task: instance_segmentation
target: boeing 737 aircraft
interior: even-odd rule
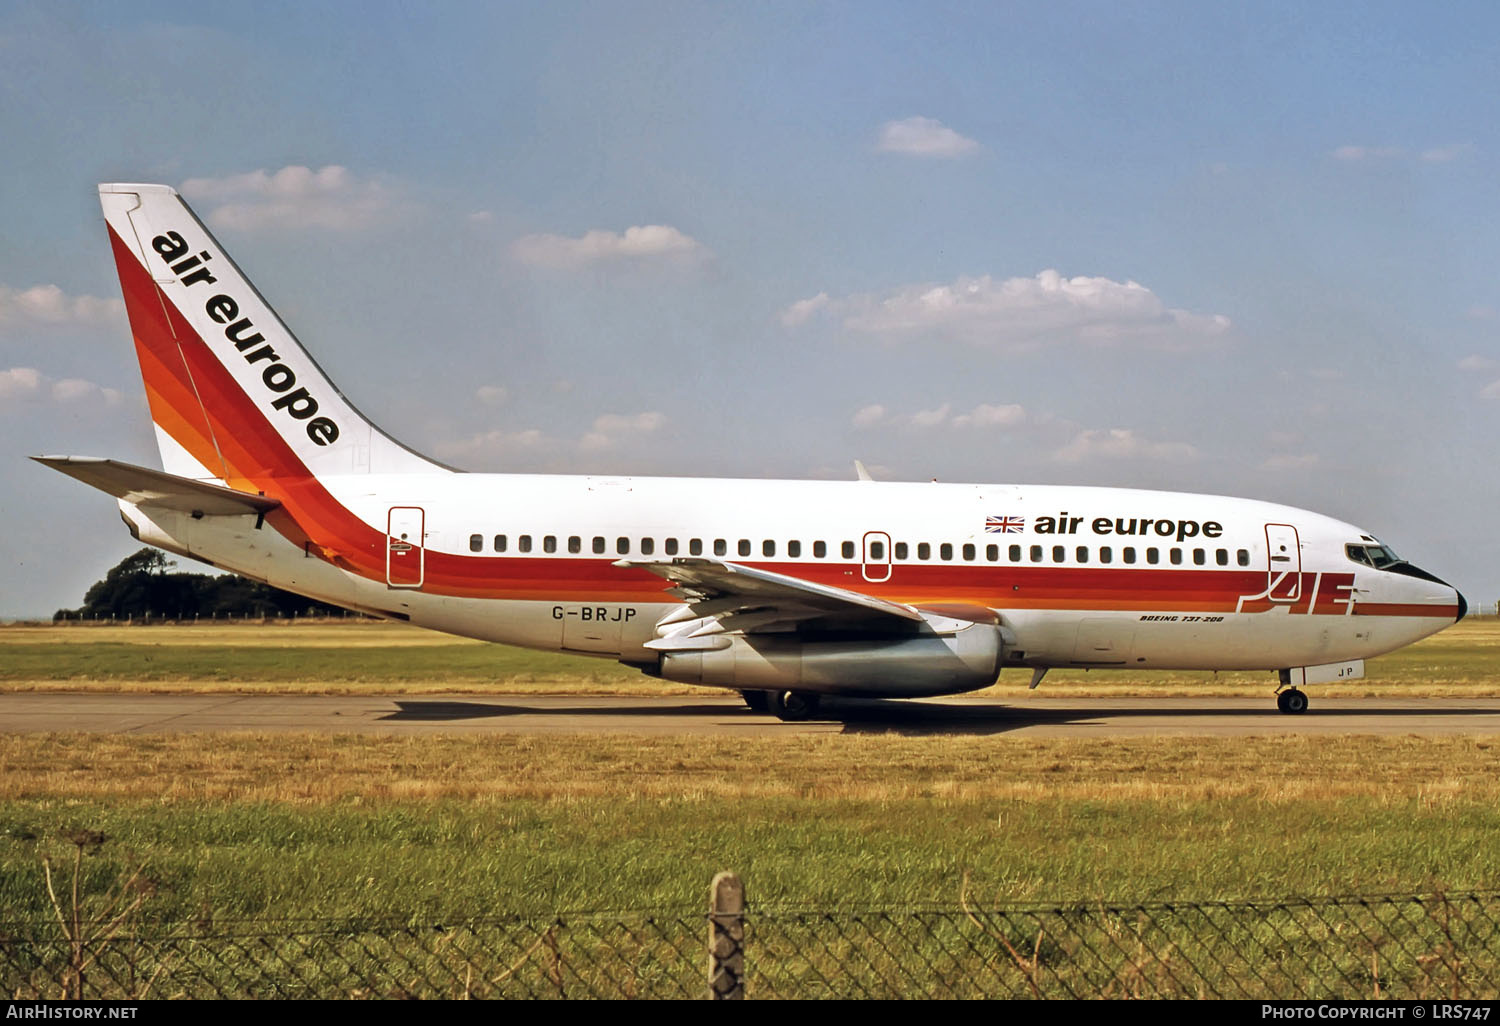
[[[665,679],[740,690],[750,705],[792,720],[814,716],[823,695],[910,697],[956,693],[989,686],[1004,669],[1031,670],[1033,687],[1053,667],[1279,671],[1278,706],[1290,714],[1306,710],[1303,685],[1362,676],[1365,659],[1416,641],[1465,616],[1466,602],[1452,586],[1400,559],[1368,531],[1319,514],[1259,501],[1194,494],[1083,487],[470,474],[434,463],[386,435],[346,400],[173,188],[148,184],[105,184],[99,189],[164,470],[90,457],[48,456],[39,461],[113,495],[131,535],[151,545],[319,600],[467,637],[614,659]]]

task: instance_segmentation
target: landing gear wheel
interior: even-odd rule
[[[817,715],[821,697],[815,693],[792,691],[770,692],[770,711],[783,721],[798,722],[807,720]]]
[[[1283,713],[1294,715],[1304,713],[1308,707],[1308,698],[1303,692],[1295,688],[1291,688],[1277,693],[1277,707]]]
[[[748,708],[755,712],[764,713],[769,711],[770,701],[770,693],[762,690],[748,690],[742,692],[742,696]]]

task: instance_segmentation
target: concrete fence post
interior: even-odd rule
[[[711,1000],[742,1000],[744,996],[744,885],[736,873],[720,872],[713,880],[711,886],[709,924],[709,996]]]

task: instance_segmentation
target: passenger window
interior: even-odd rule
[[[869,544],[869,557],[871,561],[882,562],[885,560],[885,546],[883,542],[879,541],[871,541]]]
[[[472,534],[470,537],[470,550],[474,552],[478,552],[482,551],[483,545],[483,539],[481,534]]]
[[[1086,564],[1089,560],[1089,550],[1087,546],[1077,546],[1075,554],[1077,562]]]
[[[1034,563],[1039,563],[1043,561],[1044,555],[1043,547],[1039,545],[1032,545],[1030,548],[1030,560]]]
[[[855,558],[855,547],[853,541],[844,541],[841,546],[842,556],[845,560],[851,560]]]
[[[1250,566],[1250,556],[1248,550],[1240,549],[1237,552],[1237,561],[1240,566]]]
[[[529,553],[532,548],[532,540],[530,535],[521,535],[518,540],[518,548],[520,552]]]
[[[762,548],[764,557],[774,557],[776,553],[776,546],[774,540],[764,540]]]
[[[1136,553],[1135,548],[1131,546],[1127,546],[1122,551],[1122,558],[1124,563],[1133,565],[1136,561]]]
[[[818,540],[813,543],[813,554],[815,558],[822,559],[827,557],[827,545],[825,541]]]
[[[703,550],[703,544],[701,539],[694,538],[689,540],[689,554],[695,556],[701,555]]]
[[[747,557],[751,555],[752,549],[751,542],[747,539],[740,539],[737,546],[738,554],[742,557]]]
[[[986,545],[986,560],[991,563],[999,561],[999,549],[998,545],[992,544]]]
[[[1159,563],[1159,550],[1153,546],[1146,549],[1146,562],[1153,565]]]
[[[555,553],[557,550],[557,540],[555,536],[544,536],[543,545],[544,552],[549,553]]]
[[[1195,565],[1202,566],[1206,564],[1206,550],[1196,547],[1193,551],[1193,561]]]
[[[801,542],[796,540],[792,540],[787,542],[787,554],[789,558],[801,558]]]
[[[592,540],[592,551],[596,554],[603,554],[606,550],[606,539],[601,536],[595,536]]]
[[[582,552],[582,545],[580,536],[570,536],[568,540],[568,549],[569,553],[576,554]]]
[[[617,537],[616,548],[617,554],[625,555],[629,553],[630,548],[629,543],[629,539],[625,537]]]
[[[1099,559],[1101,563],[1106,564],[1112,563],[1113,555],[1112,547],[1108,546],[1102,546],[1099,550]]]
[[[931,556],[931,548],[930,543],[923,542],[918,544],[917,549],[918,559],[923,561],[930,560]]]
[[[715,539],[713,545],[714,554],[718,556],[722,556],[727,554],[727,541],[724,539]]]
[[[1182,550],[1175,547],[1169,551],[1169,558],[1172,565],[1180,565],[1182,562]]]
[[[953,558],[953,547],[951,543],[942,543],[940,546],[940,559],[944,561],[951,561]]]
[[[966,543],[961,547],[962,558],[966,561],[974,561],[976,557],[976,549],[975,545]]]
[[[664,546],[665,554],[671,556],[675,556],[679,550],[679,544],[677,538],[669,538],[665,540]]]
[[[908,543],[904,542],[897,542],[894,546],[894,553],[895,559],[903,561],[907,560],[909,551]]]
[[[1010,562],[1020,562],[1022,558],[1022,546],[1014,544],[1009,546],[1008,554]]]
[[[503,534],[494,535],[493,543],[494,551],[504,553],[507,549],[507,536]]]
[[[1216,550],[1216,563],[1220,566],[1227,566],[1229,562],[1229,555],[1226,549],[1221,548]]]
[[[642,538],[640,541],[640,550],[643,555],[651,555],[654,551],[654,539],[650,538]]]
[[[1065,561],[1066,551],[1065,546],[1059,545],[1055,545],[1052,549],[1052,558],[1055,563],[1061,563]]]

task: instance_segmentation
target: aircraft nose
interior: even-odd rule
[[[1468,610],[1468,605],[1463,595],[1455,589],[1453,589],[1457,598],[1458,608],[1455,622],[1462,621],[1466,615]]]

